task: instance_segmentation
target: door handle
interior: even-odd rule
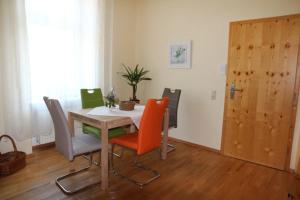
[[[236,89],[234,83],[231,83],[230,88],[230,98],[233,99],[234,99],[235,92],[237,91],[241,92],[244,90],[240,89]]]

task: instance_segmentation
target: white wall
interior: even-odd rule
[[[20,141],[15,141],[16,143],[17,149],[26,153],[27,154],[31,154],[32,152],[32,143],[31,139],[26,139],[28,140]],[[3,153],[10,151],[13,151],[13,147],[9,139],[3,138],[1,141],[0,148],[0,152]]]
[[[135,7],[136,5],[135,0],[117,0],[114,2],[113,29],[112,54],[112,67],[113,65],[112,72],[112,83],[116,90],[118,96],[123,100],[129,99],[131,92],[130,87],[126,83],[126,81],[122,79],[118,73],[119,72],[123,71],[121,65],[122,63],[128,65],[134,65],[135,61],[134,62],[135,50],[135,33],[136,33],[135,29],[136,25],[135,23],[136,11]]]
[[[140,96],[144,100],[151,97],[160,97],[164,87],[182,88],[182,97],[179,110],[179,125],[177,129],[171,132],[171,136],[191,142],[220,150],[221,141],[226,77],[220,71],[219,66],[227,62],[227,54],[229,22],[233,21],[300,13],[300,0],[230,0],[224,1],[212,0],[208,1],[200,0],[142,0],[132,1],[116,0],[116,4],[126,4],[125,8],[117,7],[119,12],[115,19],[115,27],[126,30],[125,39],[120,47],[116,44],[115,48],[121,47],[116,51],[130,51],[128,58],[124,53],[123,58],[117,56],[114,68],[119,70],[118,61],[126,62],[126,57],[129,63],[138,63],[150,70],[153,80],[144,84],[140,90]],[[180,69],[176,70],[168,69],[168,44],[172,42],[193,40],[192,63],[192,70],[186,70]],[[128,92],[128,86],[115,77],[113,81],[114,85],[118,85],[118,90],[122,92],[122,96]],[[213,102],[209,96],[213,90],[217,90],[217,99]],[[298,119],[295,134],[295,144],[298,140],[298,135],[300,131]],[[293,157],[291,165],[294,169],[296,151],[293,149]],[[123,33],[114,31],[118,37]],[[130,10],[130,15],[127,20],[125,13],[129,14]],[[134,18],[131,12],[135,12]],[[135,21],[135,27],[131,26]]]

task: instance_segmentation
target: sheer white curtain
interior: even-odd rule
[[[15,139],[20,140],[24,140],[31,137],[31,129],[30,116],[31,112],[30,103],[31,99],[30,98],[30,69],[28,61],[27,40],[26,22],[25,13],[25,6],[24,1],[18,0],[0,0],[0,96],[0,133],[7,133],[14,136]]]
[[[0,84],[0,91],[1,95],[0,102],[0,131],[5,131],[14,134],[23,139],[41,135],[47,135],[53,132],[53,126],[48,112],[42,98],[46,96],[59,99],[66,110],[80,107],[80,88],[104,87],[104,45],[106,0],[0,0],[1,4],[0,21]]]
[[[98,9],[97,0],[26,0],[27,19],[28,27],[30,53],[32,93],[32,102],[37,103],[41,101],[40,97],[46,94],[60,98],[64,101],[71,101],[78,100],[80,87],[92,87],[96,86],[99,75],[97,72],[98,62],[99,25],[98,20]]]
[[[99,54],[101,32],[100,25],[101,16],[99,0],[26,0],[27,22],[29,41],[29,52],[31,71],[31,98],[34,123],[33,135],[46,135],[51,132],[52,124],[42,98],[44,96],[48,96],[52,98],[58,98],[65,109],[80,108],[80,88],[91,88],[99,86],[99,80],[100,76],[99,71],[100,63],[99,58],[102,58]]]

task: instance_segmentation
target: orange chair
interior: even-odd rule
[[[135,166],[139,168],[145,170],[150,171],[155,175],[148,180],[144,182],[139,182],[135,180],[121,174],[116,171],[113,166],[113,154],[114,146],[118,145],[135,151],[137,156],[139,156],[154,150],[160,147],[161,143],[161,129],[163,121],[164,114],[167,107],[169,101],[168,97],[164,97],[163,99],[158,102],[157,100],[153,99],[148,100],[147,104],[146,104],[142,118],[140,124],[139,132],[135,133],[129,134],[115,138],[109,141],[112,145],[112,151],[110,159],[111,159],[111,169],[113,170],[114,174],[122,177],[140,186],[140,188],[158,178],[161,175],[156,171],[151,169],[135,161]]]

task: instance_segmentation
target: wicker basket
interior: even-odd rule
[[[130,111],[134,110],[135,102],[133,101],[120,101],[119,105],[119,109],[121,110]]]
[[[5,153],[3,154],[0,153],[0,175],[8,175],[12,174],[17,171],[25,167],[26,163],[25,157],[26,159],[26,155],[24,152],[18,151],[15,143],[13,139],[8,135],[2,135],[1,137],[0,135],[0,140],[5,137],[9,139],[13,145],[14,151]]]

